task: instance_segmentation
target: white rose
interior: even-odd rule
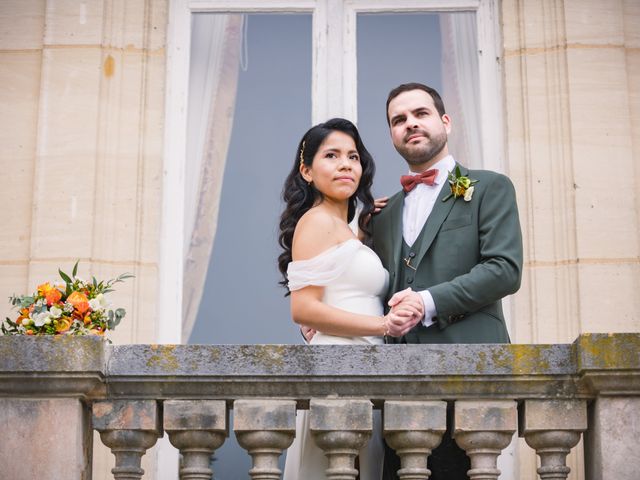
[[[97,301],[98,299],[100,303],[100,306],[104,309],[106,309],[109,305],[104,294],[101,293],[96,296]]]
[[[35,326],[40,327],[41,327],[45,324],[46,320],[50,318],[50,313],[47,311],[36,314],[33,319]]]
[[[469,202],[472,198],[472,197],[474,190],[474,186],[470,186],[466,191],[464,195],[464,201]]]
[[[90,308],[94,311],[96,311],[100,309],[101,308],[100,301],[96,298],[95,298],[88,301]]]
[[[50,309],[50,313],[52,318],[58,318],[60,317],[62,313],[62,309],[56,306],[52,306]]]

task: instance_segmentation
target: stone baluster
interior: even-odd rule
[[[225,401],[211,400],[165,400],[163,406],[163,416],[164,430],[168,433],[171,444],[179,449],[183,458],[180,470],[180,480],[210,480],[214,474],[210,466],[213,452],[222,445],[228,435],[228,417]]]
[[[234,401],[234,429],[239,444],[248,451],[252,458],[253,465],[249,473],[253,480],[278,480],[282,473],[278,466],[278,459],[284,450],[290,446],[295,435],[296,413],[296,402],[287,400],[246,400]]]
[[[522,430],[526,443],[535,450],[540,457],[541,465],[537,470],[541,480],[566,479],[571,469],[566,464],[566,456],[579,441],[581,433],[587,429],[587,410],[586,401],[580,400],[526,400],[523,405],[522,416]]]
[[[389,446],[393,448],[401,459],[401,468],[397,473],[400,480],[428,480],[431,473],[427,466],[427,459],[434,448],[440,444],[443,434],[446,430],[446,403],[439,401],[386,401],[384,405],[384,436]]]
[[[110,448],[116,459],[115,467],[111,470],[116,480],[140,480],[145,471],[140,467],[142,457],[148,448],[154,445],[161,433],[159,413],[156,401],[152,400],[114,400],[95,402],[92,407],[93,415],[93,428],[99,432],[102,442]]]
[[[497,458],[503,449],[508,446],[517,428],[517,409],[516,402],[507,400],[485,401],[466,401],[456,401],[455,406],[454,431],[454,438],[457,444],[465,450],[471,461],[471,469],[467,472],[471,480],[497,480],[501,472],[497,467]]]
[[[354,467],[354,461],[359,450],[371,436],[372,428],[372,405],[369,400],[355,399],[310,399],[310,429],[317,445],[324,451],[329,463],[326,473],[327,480],[355,480],[359,472]]]

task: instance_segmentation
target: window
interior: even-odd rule
[[[471,60],[477,62],[478,81],[474,83],[478,93],[476,129],[479,134],[478,144],[481,155],[467,163],[501,171],[503,167],[499,41],[497,17],[497,0],[422,1],[414,0],[381,1],[365,0],[304,0],[290,1],[176,0],[171,3],[169,31],[166,119],[165,168],[160,284],[160,342],[178,342],[187,338],[189,329],[183,333],[181,323],[184,316],[183,291],[185,284],[185,259],[189,250],[191,235],[188,231],[194,207],[188,208],[192,186],[188,184],[186,155],[188,143],[187,110],[190,83],[189,66],[192,33],[196,24],[194,16],[204,13],[244,14],[267,13],[290,13],[311,17],[312,66],[311,71],[311,117],[305,127],[334,116],[342,116],[357,121],[358,114],[363,116],[360,124],[364,139],[384,138],[368,123],[384,121],[384,103],[387,85],[381,99],[379,91],[369,101],[363,85],[364,77],[358,75],[358,68],[367,73],[366,51],[376,39],[376,30],[384,34],[384,27],[376,26],[378,22],[425,22],[425,30],[434,30],[436,16],[439,29],[444,17],[466,16],[472,28],[465,33],[478,42],[476,48],[460,48],[471,59],[460,63],[468,68]],[[290,132],[292,144],[282,146],[285,158],[305,128]],[[389,188],[378,188],[378,193],[389,193]],[[280,190],[280,184],[270,187]],[[371,32],[368,40],[365,36],[367,31]],[[378,70],[383,71],[385,67],[378,65]],[[458,32],[453,35],[454,39],[460,36]],[[418,77],[418,81],[430,81]],[[208,206],[215,210],[218,205]]]

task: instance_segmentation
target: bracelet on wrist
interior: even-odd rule
[[[389,335],[389,328],[387,320],[388,320],[386,315],[382,317],[383,336],[385,336],[385,337]]]

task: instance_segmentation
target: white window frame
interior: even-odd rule
[[[356,23],[358,13],[386,13],[475,11],[478,29],[481,123],[484,168],[505,172],[505,156],[502,93],[502,53],[499,20],[499,0],[170,0],[167,36],[167,54],[162,217],[159,268],[158,343],[181,343],[183,273],[185,248],[183,230],[177,226],[184,225],[186,149],[187,114],[191,29],[191,14],[204,12],[227,13],[308,13],[313,15],[312,32],[312,124],[337,115],[357,121],[357,72]]]

